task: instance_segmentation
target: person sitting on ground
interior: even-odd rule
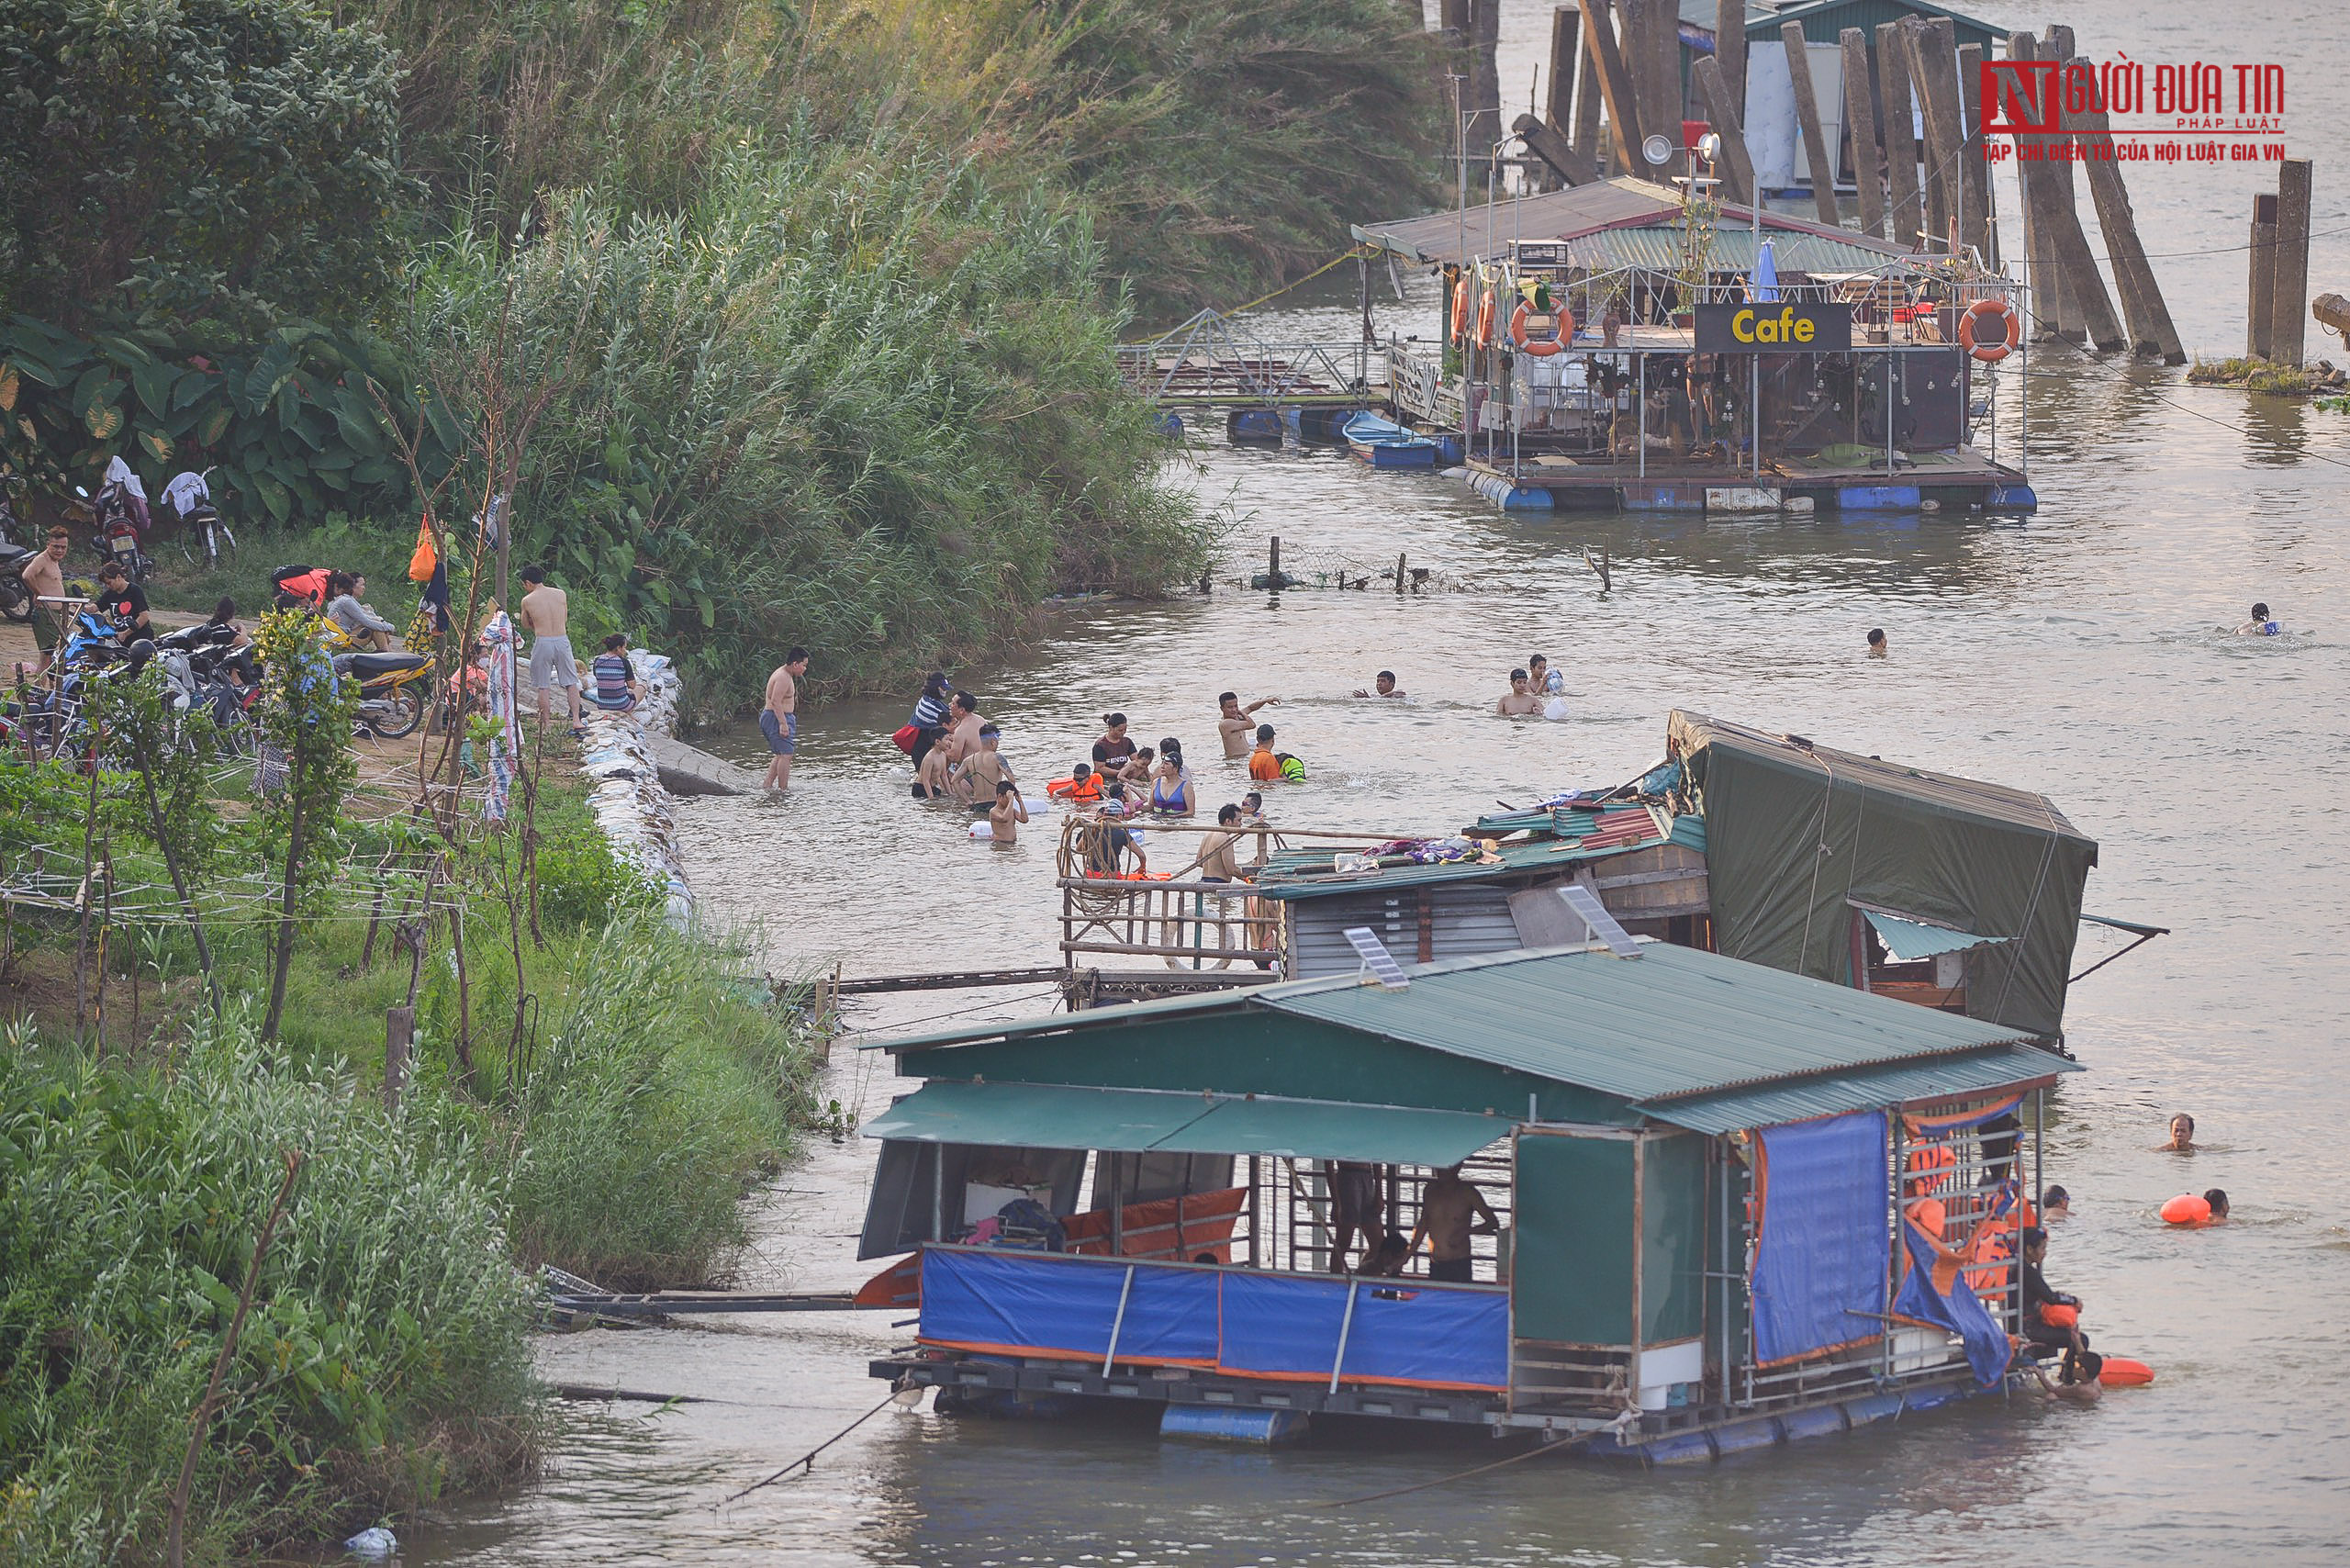
[[[116,626],[116,640],[125,647],[153,635],[147,596],[140,586],[130,581],[121,561],[109,557],[97,570],[100,581],[96,602],[99,609],[113,619]]]
[[[1269,724],[1259,724],[1256,732],[1256,746],[1248,759],[1248,776],[1254,781],[1273,781],[1281,778],[1281,768],[1272,748],[1275,734],[1273,727]]]
[[[2169,1138],[2165,1144],[2157,1147],[2157,1151],[2167,1152],[2192,1153],[2196,1148],[2193,1139],[2195,1122],[2190,1114],[2181,1113],[2174,1115],[2168,1124]]]
[[[1536,716],[1542,711],[1543,703],[1531,686],[1531,676],[1528,669],[1517,668],[1509,672],[1510,689],[1497,700],[1496,713],[1501,716]]]
[[[1269,698],[1243,706],[1239,702],[1236,692],[1226,691],[1219,694],[1220,716],[1217,725],[1226,758],[1238,758],[1248,755],[1249,728],[1248,718],[1264,706],[1277,704],[1278,699]]]
[[[1102,716],[1105,734],[1093,744],[1091,760],[1096,767],[1113,776],[1136,750],[1136,744],[1127,734],[1127,717],[1122,712],[1113,711]]]
[[[2039,1210],[2040,1217],[2043,1223],[2070,1217],[2070,1198],[2067,1190],[2060,1185],[2051,1185],[2045,1189]]]
[[[1147,788],[1155,770],[1157,754],[1153,747],[1145,746],[1137,749],[1114,769],[1113,775],[1119,782],[1138,789]]]
[[[2271,618],[2269,608],[2265,602],[2255,602],[2251,607],[2251,619],[2235,629],[2235,635],[2281,635],[2282,629],[2280,623]]]
[[[1429,1243],[1431,1259],[1427,1278],[1439,1282],[1470,1282],[1473,1277],[1472,1234],[1496,1234],[1500,1227],[1498,1219],[1477,1188],[1462,1179],[1459,1163],[1440,1169],[1422,1193],[1419,1222],[1410,1241],[1410,1253],[1416,1255],[1424,1238]]]
[[[1196,808],[1195,794],[1192,773],[1184,763],[1181,743],[1176,737],[1163,737],[1158,748],[1159,761],[1150,784],[1149,809],[1158,814],[1182,817],[1193,816]]]
[[[1024,805],[1013,780],[1005,779],[997,783],[994,802],[987,811],[992,842],[999,846],[1010,846],[1017,841],[1017,825],[1029,820]]]
[[[1887,655],[1888,644],[1886,632],[1881,628],[1875,628],[1869,631],[1866,637],[1866,653],[1869,657],[1883,658]]]
[[[390,652],[394,627],[363,604],[358,596],[364,590],[364,577],[338,571],[328,574],[326,618],[342,632],[355,648],[378,652]]]
[[[2065,1351],[2056,1379],[2051,1380],[2042,1367],[2026,1362],[2027,1368],[2043,1391],[2055,1397],[2077,1404],[2095,1403],[2101,1395],[2100,1375],[2103,1364],[2103,1357],[2085,1350],[2068,1349]]]
[[[2048,1233],[2041,1226],[2027,1226],[2022,1231],[2021,1288],[2023,1337],[2029,1344],[2048,1350],[2074,1348],[2087,1349],[2089,1341],[2077,1327],[2082,1304],[2078,1297],[2051,1289],[2042,1272],[2048,1249]]]
[[[615,632],[605,638],[602,652],[594,659],[591,668],[591,700],[596,706],[609,711],[630,711],[642,700],[642,685],[635,678],[629,656],[626,635]]]
[[[1373,689],[1368,690],[1358,689],[1350,694],[1356,698],[1367,698],[1375,696],[1381,698],[1404,699],[1407,694],[1397,686],[1395,674],[1391,670],[1381,670],[1376,674]]]

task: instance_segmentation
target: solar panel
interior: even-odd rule
[[[1558,890],[1572,913],[1583,923],[1587,929],[1586,941],[1595,938],[1606,943],[1611,954],[1618,958],[1634,958],[1639,956],[1637,943],[1606,909],[1594,890],[1579,884],[1568,884]]]
[[[1385,990],[1400,990],[1407,988],[1410,982],[1395,958],[1370,927],[1346,928],[1344,934],[1361,959],[1362,969]]]

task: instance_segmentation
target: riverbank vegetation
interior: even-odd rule
[[[404,546],[429,499],[448,548],[492,492],[511,490],[518,541],[636,638],[678,656],[697,713],[739,704],[783,644],[817,648],[817,690],[901,685],[906,670],[1021,637],[1052,591],[1154,592],[1197,577],[1210,541],[1188,502],[1158,480],[1170,450],[1115,375],[1109,349],[1130,324],[1272,287],[1344,249],[1347,218],[1409,208],[1433,196],[1438,65],[1415,6],[1394,0],[1107,1],[634,4],[634,0],[384,0],[327,18],[297,0],[37,0],[0,22],[1,262],[0,307],[28,316],[0,345],[0,459],[50,488],[85,483],[118,452],[156,486],[180,466],[209,465],[251,551],[293,560],[333,515]],[[543,410],[485,441],[500,402]],[[268,129],[289,115],[310,129],[285,146]]]
[[[504,832],[435,810],[413,782],[418,756],[366,755],[355,773],[253,798],[249,766],[220,766],[202,748],[149,747],[151,692],[110,697],[109,733],[141,750],[95,776],[13,745],[0,755],[0,853],[9,868],[0,1041],[0,1564],[160,1561],[192,1431],[200,1429],[185,1520],[190,1562],[221,1562],[272,1542],[344,1533],[446,1491],[488,1484],[527,1471],[543,1419],[528,1355],[533,1268],[550,1262],[619,1288],[720,1282],[743,1236],[737,1201],[811,1121],[811,1036],[734,946],[672,928],[657,890],[610,850],[574,777],[527,756]],[[258,1245],[289,1155],[299,1165],[268,1247]],[[292,845],[293,798],[312,789],[306,848]],[[405,1036],[411,1055],[387,1093],[386,1040]],[[218,1364],[220,1394],[192,1427]],[[286,935],[283,1006],[270,1004]]]

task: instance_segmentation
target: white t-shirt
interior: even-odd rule
[[[183,518],[201,504],[210,502],[208,486],[201,474],[193,470],[181,472],[169,482],[164,490],[164,498]]]

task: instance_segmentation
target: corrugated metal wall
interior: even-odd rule
[[[1355,973],[1360,961],[1342,933],[1351,926],[1369,925],[1401,962],[1408,964],[1419,959],[1420,900],[1424,892],[1430,899],[1431,959],[1440,960],[1508,950],[1523,946],[1508,911],[1505,889],[1493,883],[1304,900],[1293,902],[1293,974],[1302,980]]]

